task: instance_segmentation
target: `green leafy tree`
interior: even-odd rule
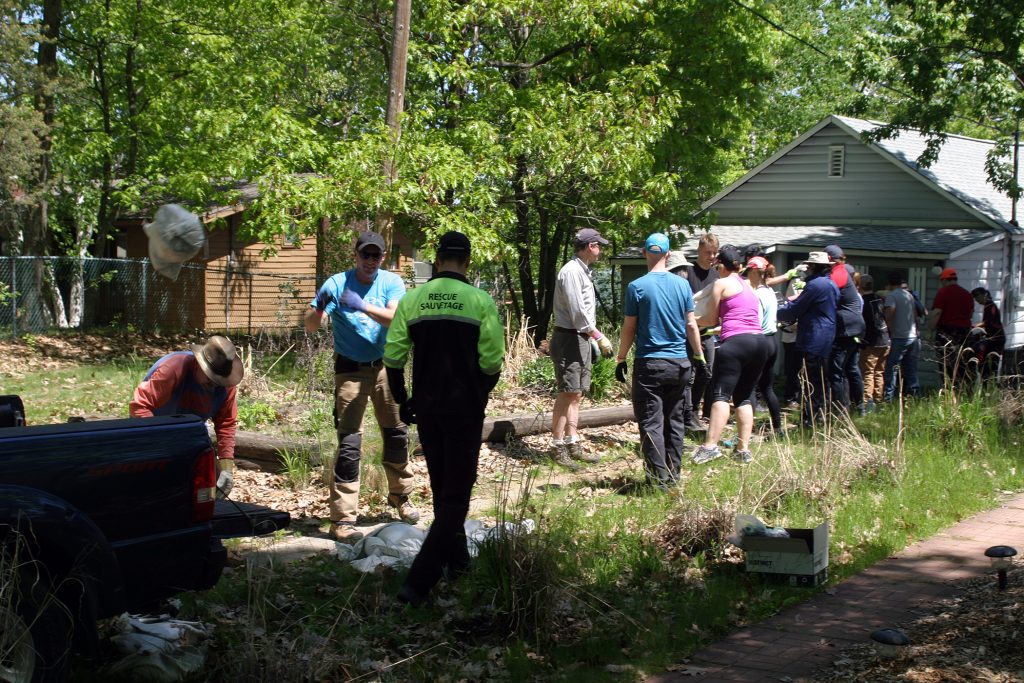
[[[278,231],[286,216],[265,220],[288,205],[301,204],[307,216],[329,215],[349,220],[375,214],[380,207],[399,217],[399,226],[425,245],[446,229],[461,229],[473,238],[479,262],[490,263],[539,339],[547,333],[556,270],[568,256],[573,233],[584,225],[598,226],[619,245],[634,243],[645,233],[683,220],[718,186],[729,159],[720,150],[748,120],[750,107],[762,97],[756,82],[767,77],[768,67],[758,40],[765,27],[732,4],[679,0],[650,4],[604,0],[517,0],[513,2],[417,3],[413,20],[405,114],[397,151],[376,117],[365,117],[360,134],[323,140],[322,155],[283,159],[266,177],[269,192],[264,194],[264,235]],[[390,154],[395,158],[398,178],[389,186],[379,169]],[[299,168],[317,173],[310,179],[288,181]],[[383,76],[376,101],[383,102]]]
[[[38,39],[36,26],[31,20],[26,6],[18,0],[0,0],[0,237],[20,251],[21,246],[17,238],[25,226],[28,206],[35,200],[37,165],[40,154],[38,132],[43,126],[42,116],[34,106],[33,95],[35,91],[34,45]]]
[[[854,114],[884,119],[887,115],[882,102],[872,100],[869,107],[863,106],[862,90],[851,76],[852,66],[857,57],[856,46],[862,35],[878,33],[886,8],[877,0],[849,0],[821,2],[814,0],[780,0],[758,7],[743,2],[743,7],[768,27],[767,43],[771,62],[771,77],[765,84],[765,99],[750,118],[746,145],[737,151],[737,166],[731,175],[737,177],[762,161],[826,116],[833,114]]]
[[[990,155],[988,167],[990,183],[1017,198],[1021,190],[1013,175],[1007,158],[1024,109],[1024,19],[1019,2],[1005,0],[890,0],[888,17],[881,32],[865,36],[858,47],[856,73],[869,87],[865,105],[881,99],[890,112],[888,125],[873,133],[877,138],[892,137],[903,128],[917,128],[931,137],[919,161],[925,164],[933,162],[948,133],[961,133],[996,139],[999,144]]]

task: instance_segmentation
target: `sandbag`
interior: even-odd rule
[[[197,216],[177,204],[168,204],[157,208],[153,222],[144,224],[143,229],[148,239],[150,261],[158,273],[172,280],[177,280],[182,264],[197,254],[206,243],[206,235],[202,224]]]

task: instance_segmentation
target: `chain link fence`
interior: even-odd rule
[[[315,295],[318,284],[314,276],[236,269],[211,268],[204,265],[186,264],[175,281],[156,274],[148,260],[54,257],[0,257],[0,334],[17,336],[61,328],[88,330],[111,328],[152,332],[188,331],[195,330],[255,333],[267,330],[281,331],[300,327],[309,302]]]

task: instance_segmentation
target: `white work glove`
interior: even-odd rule
[[[614,353],[611,342],[603,335],[598,331],[593,332],[593,338],[597,343],[602,356],[609,359]]]
[[[218,498],[227,498],[233,487],[233,473],[235,466],[233,459],[217,459],[219,473],[216,484]]]

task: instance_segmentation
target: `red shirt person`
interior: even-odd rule
[[[940,331],[944,328],[950,328],[966,330],[972,326],[972,317],[974,306],[974,300],[969,291],[959,285],[957,271],[952,268],[945,268],[939,276],[940,288],[936,294],[932,307],[938,316],[936,321],[935,328]]]
[[[928,328],[934,330],[936,347],[941,359],[945,377],[956,384],[965,377],[966,362],[961,362],[960,354],[966,342],[971,325],[974,306],[974,300],[969,291],[959,285],[957,271],[952,268],[945,268],[939,275],[940,287],[934,299]]]
[[[217,486],[226,497],[233,484],[235,438],[237,425],[236,385],[243,379],[244,369],[231,341],[225,337],[217,335],[210,338],[205,345],[194,345],[191,350],[171,353],[158,360],[150,369],[135,391],[129,407],[131,417],[147,417],[178,414],[193,414],[213,421],[217,442],[219,476]]]

